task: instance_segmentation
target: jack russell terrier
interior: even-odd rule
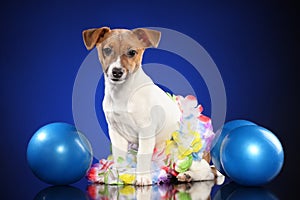
[[[181,112],[178,106],[166,93],[153,83],[151,79],[143,70],[141,66],[143,53],[148,48],[158,46],[160,39],[161,33],[157,31],[144,28],[139,28],[131,30],[123,29],[111,29],[107,27],[83,30],[83,39],[86,47],[89,51],[96,46],[98,52],[98,56],[103,69],[105,80],[105,94],[103,102],[103,108],[108,124],[109,135],[112,145],[112,153],[114,161],[114,168],[121,168],[118,163],[126,158],[129,144],[134,144],[138,145],[136,159],[136,172],[135,185],[149,185],[153,184],[151,174],[151,160],[154,149],[161,149],[165,147],[166,141],[170,139],[173,132],[178,130]],[[209,165],[210,159],[209,153],[205,153],[205,159],[193,163],[189,171],[178,175],[178,181],[205,180],[213,180],[218,174],[216,170]],[[193,168],[202,169],[200,173],[193,171]]]

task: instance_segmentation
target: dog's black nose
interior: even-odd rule
[[[121,78],[123,74],[123,69],[121,68],[113,68],[112,70],[112,74],[114,78]]]

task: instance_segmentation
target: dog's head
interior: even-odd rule
[[[153,47],[157,47],[160,40],[160,32],[154,30],[143,28],[139,28],[131,30],[123,29],[111,29],[107,27],[100,28],[90,29],[83,31],[83,37],[84,43],[87,49],[90,50],[96,46],[98,52],[98,56],[103,68],[105,75],[111,83],[116,84],[120,84],[126,81],[128,75],[133,73],[141,66],[142,56],[146,48]]]

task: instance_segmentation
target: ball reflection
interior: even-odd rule
[[[42,190],[35,196],[34,200],[72,200],[88,200],[88,198],[86,194],[81,190],[75,187],[71,186],[50,186],[52,187],[48,187]]]

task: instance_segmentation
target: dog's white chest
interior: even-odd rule
[[[110,130],[118,133],[128,141],[134,143],[138,142],[139,137],[149,137],[151,133],[153,137],[155,137],[157,142],[169,139],[172,132],[176,130],[180,115],[179,107],[167,96],[165,92],[158,88],[146,74],[144,74],[143,70],[139,69],[134,75],[134,77],[130,77],[126,82],[116,87],[108,84],[105,89],[105,96],[103,102],[103,107]]]
[[[115,105],[108,102],[108,106],[104,106],[104,110],[106,117],[106,119],[109,125],[109,129],[113,129],[114,131],[119,133],[120,135],[121,136],[125,138],[129,141],[135,143],[137,142],[138,133],[135,122],[134,121],[132,117],[132,113],[129,112],[126,108],[127,107],[116,106]]]

